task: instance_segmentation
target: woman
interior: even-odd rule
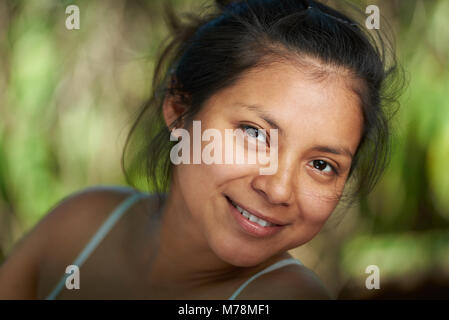
[[[317,1],[283,0],[250,0],[229,2],[218,1],[212,13],[189,17],[189,22],[181,23],[169,13],[172,38],[162,54],[154,75],[152,98],[144,107],[128,138],[123,161],[128,180],[136,170],[144,168],[151,188],[155,191],[153,195],[138,192],[133,188],[97,187],[74,194],[57,205],[18,245],[0,269],[0,298],[116,299],[121,298],[158,299],[325,299],[332,297],[316,275],[298,260],[291,257],[287,251],[310,241],[320,230],[344,196],[352,200],[357,193],[370,191],[387,163],[389,143],[388,116],[384,102],[391,98],[387,90],[396,64],[387,62],[388,47],[369,36],[363,27],[343,14]],[[233,155],[230,163],[199,161],[176,162],[178,133],[182,133],[182,140],[198,148],[186,149],[188,161],[204,154],[208,139],[194,138],[194,123],[201,123],[201,132],[214,132],[215,149],[208,155],[227,154],[235,150],[218,140],[230,129],[242,134],[231,138],[237,150],[243,151],[243,161],[260,152],[260,146],[274,154],[275,170],[269,174],[261,174],[264,163],[237,162]]]

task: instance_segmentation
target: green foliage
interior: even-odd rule
[[[81,29],[68,31],[65,27],[65,7],[73,1],[20,1],[11,0],[0,3],[0,256],[63,197],[84,187],[99,184],[125,184],[119,162],[127,132],[141,104],[149,97],[152,73],[156,55],[166,34],[162,19],[163,0],[133,1],[77,1],[81,14]],[[342,268],[349,274],[357,272],[377,255],[386,258],[384,268],[394,276],[414,268],[429,269],[439,256],[447,264],[448,237],[442,235],[434,242],[434,230],[447,230],[449,223],[449,175],[445,167],[449,154],[449,1],[400,0],[396,1],[376,1],[385,15],[391,18],[396,30],[400,60],[410,79],[408,88],[401,100],[401,109],[394,123],[395,145],[391,166],[371,196],[361,200],[359,215],[363,221],[373,221],[375,238],[353,236],[343,247]],[[171,2],[178,8],[190,9],[197,1],[176,0]],[[407,236],[411,230],[420,236]],[[404,268],[403,261],[411,265]]]

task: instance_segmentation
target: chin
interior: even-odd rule
[[[216,239],[216,243],[211,243],[211,248],[215,255],[223,261],[232,265],[239,267],[252,267],[257,265],[263,262],[268,259],[272,256],[263,248],[256,250],[249,245],[243,245],[240,243],[229,241],[225,242],[219,239]]]

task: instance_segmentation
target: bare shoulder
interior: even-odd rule
[[[134,189],[125,187],[103,186],[96,186],[81,190],[66,197],[53,206],[40,222],[29,231],[13,248],[6,259],[0,267],[0,299],[34,299],[38,297],[37,293],[40,280],[39,270],[41,265],[51,256],[53,259],[64,263],[75,256],[85,243],[88,237],[92,235],[101,224],[112,209],[132,193]]]
[[[50,225],[55,235],[66,234],[67,231],[74,230],[74,232],[78,226],[84,230],[91,227],[94,231],[96,225],[101,224],[104,220],[117,205],[132,194],[135,190],[131,188],[114,186],[94,186],[82,190],[68,196],[55,205],[43,219],[41,223]]]
[[[310,269],[302,265],[292,264],[267,273],[257,278],[245,288],[239,296],[239,299],[243,299],[290,300],[327,300],[332,299],[331,294],[316,274]]]
[[[52,257],[64,256],[64,252],[73,259],[73,252],[77,252],[85,245],[87,240],[94,234],[110,214],[112,210],[133,193],[135,190],[131,188],[110,186],[96,186],[87,188],[68,196],[55,205],[36,227],[34,232],[40,235],[48,241],[43,249],[43,254],[46,259],[50,253]]]

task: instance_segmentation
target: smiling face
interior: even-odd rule
[[[275,124],[278,128],[278,168],[274,175],[260,175],[261,164],[183,164],[173,167],[173,188],[177,188],[178,201],[183,202],[186,222],[182,226],[189,229],[221,259],[236,266],[253,266],[273,256],[306,243],[318,233],[337,205],[351,166],[352,156],[356,152],[361,136],[363,121],[359,99],[349,86],[351,80],[342,74],[333,73],[324,79],[319,80],[299,71],[297,67],[287,63],[276,63],[264,68],[248,72],[234,85],[216,93],[206,103],[201,111],[195,116],[195,120],[201,120],[202,130],[218,129],[224,138],[225,129],[243,129],[248,138],[257,136],[257,129],[265,129],[268,134]],[[237,211],[230,201],[258,217],[265,217],[267,221],[275,222],[277,226],[258,226],[257,222],[250,222]],[[223,154],[228,151],[223,144]]]

